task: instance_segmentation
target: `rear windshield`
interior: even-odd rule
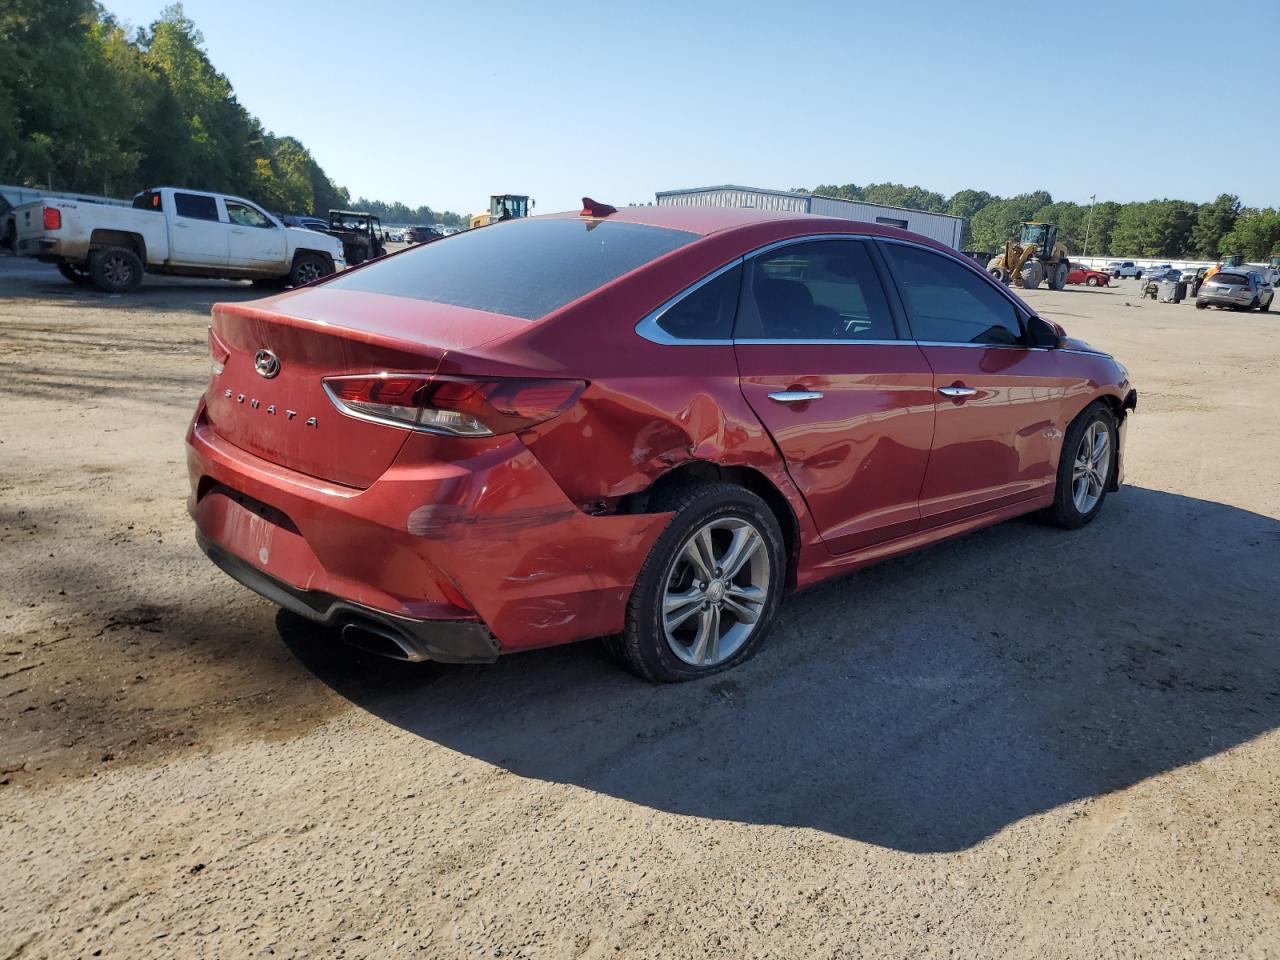
[[[694,233],[613,221],[554,220],[516,220],[465,231],[375,263],[329,282],[330,287],[392,295],[465,307],[526,319],[539,318],[640,266],[697,239]]]
[[[1220,272],[1211,279],[1222,284],[1229,284],[1248,285],[1248,279],[1244,276],[1238,274],[1224,273]]]

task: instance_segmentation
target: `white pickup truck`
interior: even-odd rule
[[[67,279],[114,293],[129,292],[140,284],[144,273],[254,280],[258,282],[300,285],[347,268],[340,239],[309,229],[287,227],[256,205],[238,197],[162,186],[136,195],[130,207],[50,197],[15,208],[16,254],[54,263]]]

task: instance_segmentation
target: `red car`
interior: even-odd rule
[[[1066,283],[1071,284],[1085,284],[1089,286],[1108,286],[1111,278],[1108,273],[1076,264],[1068,273]]]
[[[202,548],[225,572],[283,607],[340,630],[353,643],[407,660],[487,662],[504,653],[602,636],[633,671],[656,682],[694,678],[737,664],[757,650],[783,596],[832,576],[1024,513],[1042,511],[1064,528],[1088,524],[1122,481],[1124,423],[1137,398],[1122,364],[1071,338],[954,250],[894,227],[758,210],[661,207],[614,209],[589,203],[583,212],[511,221],[466,232],[261,301],[215,305],[209,337],[213,374],[187,435],[192,510]]]

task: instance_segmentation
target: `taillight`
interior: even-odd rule
[[[50,231],[61,229],[62,223],[61,212],[56,208],[45,206],[43,209],[43,228]]]
[[[551,379],[477,379],[394,374],[376,374],[325,378],[322,384],[336,407],[352,416],[429,432],[468,437],[490,436],[518,432],[563,413],[578,399],[586,385],[584,381]]]
[[[211,374],[220,375],[225,368],[225,364],[229,357],[229,350],[210,326],[208,332],[208,340],[211,362]]]

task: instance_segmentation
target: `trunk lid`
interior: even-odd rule
[[[332,403],[321,384],[324,377],[374,372],[434,373],[446,352],[473,347],[529,326],[524,320],[459,307],[364,292],[325,289],[324,285],[259,301],[215,304],[210,339],[212,358],[223,365],[221,373],[212,373],[206,396],[207,420],[216,434],[256,456],[289,469],[351,487],[366,488],[387,470],[407,439],[410,431],[344,414]]]

